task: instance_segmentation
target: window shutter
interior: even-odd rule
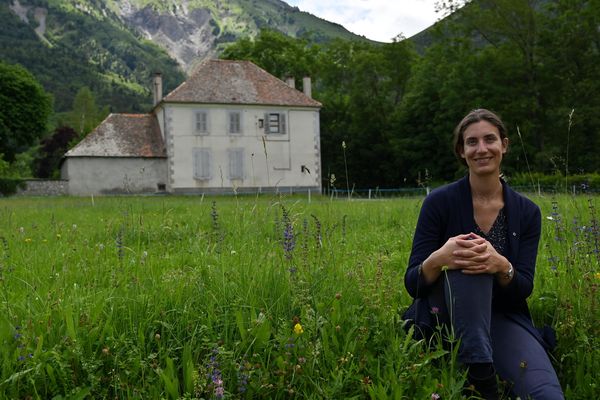
[[[201,155],[200,150],[194,150],[193,156],[194,160],[194,169],[193,174],[194,172],[194,178],[198,179],[201,178]]]
[[[229,179],[243,179],[243,149],[230,149],[229,152]]]
[[[233,111],[229,113],[229,133],[236,134],[241,133],[241,112]]]
[[[207,133],[208,131],[208,113],[205,111],[200,111],[196,112],[196,132],[201,133]]]
[[[209,150],[204,149],[202,152],[203,156],[202,157],[202,174],[203,178],[208,179],[212,178],[211,177],[211,154]]]
[[[208,132],[207,116],[207,112],[202,112],[201,115],[201,128],[202,132]]]
[[[286,134],[286,115],[285,113],[281,113],[280,116],[280,133],[282,134]]]
[[[210,179],[211,173],[210,169],[211,165],[211,154],[209,149],[194,149],[193,153],[194,165],[194,178],[196,179],[205,180]]]
[[[270,124],[269,118],[269,114],[267,113],[265,113],[264,116],[264,121],[263,125],[264,131],[265,134],[269,134]]]

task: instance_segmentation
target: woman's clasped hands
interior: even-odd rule
[[[448,269],[458,269],[467,274],[495,274],[503,270],[503,266],[507,264],[507,260],[495,250],[491,243],[484,238],[474,233],[469,233],[456,236],[449,239],[439,250],[443,258]]]

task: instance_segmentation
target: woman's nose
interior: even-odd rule
[[[485,144],[484,140],[479,140],[481,141],[478,141],[476,150],[478,151],[476,152],[483,152],[487,151],[487,148]]]

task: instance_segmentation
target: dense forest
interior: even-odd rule
[[[313,96],[323,104],[321,112],[321,140],[324,187],[355,188],[411,187],[450,181],[465,172],[451,151],[452,131],[457,123],[469,110],[482,107],[494,110],[502,116],[509,130],[510,146],[504,166],[506,178],[532,180],[533,174],[596,174],[600,168],[600,122],[600,57],[600,2],[579,0],[534,1],[508,0],[477,0],[455,11],[457,4],[451,1],[440,4],[441,11],[451,14],[423,34],[411,39],[399,37],[391,43],[382,44],[336,39],[326,42],[311,40],[310,34],[297,39],[272,30],[264,30],[254,38],[243,38],[226,48],[221,57],[232,59],[249,59],[278,77],[294,76],[300,88],[303,75],[313,79]],[[104,94],[99,96],[98,108],[106,107]],[[52,137],[51,131],[41,137]],[[337,182],[329,180],[335,174]]]
[[[343,181],[346,167],[351,188],[396,187],[451,180],[464,172],[451,151],[452,132],[455,126],[469,110],[482,107],[494,110],[502,116],[508,128],[511,144],[504,168],[508,179],[521,174],[528,177],[534,172],[548,174],[578,174],[596,172],[600,169],[600,125],[600,57],[600,1],[562,0],[549,2],[512,0],[484,0],[470,3],[426,32],[429,44],[422,52],[418,42],[401,38],[389,44],[374,44],[338,41],[318,46],[307,40],[294,40],[272,32],[264,32],[254,40],[242,40],[225,50],[224,58],[248,58],[278,76],[312,76],[316,84],[313,90],[314,96],[324,104],[321,113],[321,134],[324,175],[335,174],[339,182]],[[455,5],[451,1],[442,12]]]

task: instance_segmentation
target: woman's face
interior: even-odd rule
[[[508,148],[508,138],[501,139],[498,128],[492,124],[486,121],[481,121],[470,124],[463,133],[463,148],[460,156],[464,158],[468,166],[470,173],[478,175],[499,174],[501,161]]]

